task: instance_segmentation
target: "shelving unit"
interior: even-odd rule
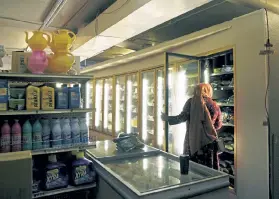
[[[235,155],[234,150],[235,146],[234,139],[234,66],[233,53],[232,49],[227,51],[218,53],[212,56],[206,60],[201,61],[201,70],[206,72],[209,74],[202,74],[204,82],[212,83],[213,91],[213,98],[217,103],[219,105],[222,112],[223,120],[223,127],[218,131],[219,136],[224,139],[226,149],[223,153],[219,155],[220,161],[220,170],[224,172],[229,174],[231,186],[234,187],[235,183],[235,175],[234,171],[235,163]]]

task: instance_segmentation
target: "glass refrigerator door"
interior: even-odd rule
[[[126,122],[126,132],[129,133],[136,133],[140,132],[138,130],[138,81],[137,74],[127,75],[127,81],[126,86],[127,90],[126,97]]]
[[[198,62],[188,62],[183,64],[179,64],[175,71],[169,74],[171,78],[169,77],[170,96],[169,115],[176,115],[180,114],[183,109],[184,105],[189,98],[192,97],[194,86],[199,83],[198,72]],[[171,132],[171,139],[169,140],[171,148],[171,152],[177,155],[183,153],[183,146],[186,130],[186,123],[182,123],[177,125],[171,126],[169,128],[169,132]]]
[[[103,115],[104,121],[104,132],[111,134],[112,134],[112,125],[113,121],[112,118],[112,114],[113,108],[112,110],[113,98],[113,79],[111,78],[107,78],[109,79],[105,79],[104,86],[104,117]]]
[[[98,79],[100,80],[96,80],[95,93],[95,129],[98,131],[102,131],[103,125],[102,127],[103,122],[102,121],[103,103],[103,79]]]
[[[156,103],[157,101],[156,116],[157,120],[156,121],[156,128],[157,134],[156,132],[157,138],[157,147],[161,149],[163,149],[164,143],[164,124],[162,120],[161,119],[161,113],[164,112],[164,102],[165,104],[164,95],[164,71],[163,69],[159,69],[156,71],[157,91],[157,95]]]
[[[155,90],[154,86],[155,80],[154,82],[155,75],[154,71],[149,71],[147,72],[143,72],[142,75],[142,91],[141,95],[142,99],[142,111],[141,109],[142,114],[141,123],[142,139],[146,144],[150,145],[154,145],[155,143],[154,134],[155,120],[154,116],[155,112]]]
[[[120,76],[116,77],[116,87],[115,106],[115,128],[116,136],[120,133],[125,131],[125,90],[126,92],[125,85],[125,76]]]

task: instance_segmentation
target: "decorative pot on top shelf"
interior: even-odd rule
[[[54,53],[59,52],[64,52],[64,53],[68,52],[71,47],[73,43],[76,39],[76,35],[71,31],[64,29],[60,29],[62,30],[58,30],[57,33],[53,32],[52,35],[52,40],[53,41],[49,42],[49,47],[50,45],[51,49]]]
[[[41,31],[33,31],[33,35],[29,40],[28,37],[28,32],[25,32],[26,36],[26,38],[25,40],[28,45],[32,50],[33,51],[41,51],[45,49],[50,41],[50,36],[47,34]]]
[[[33,51],[31,55],[28,59],[28,70],[32,72],[34,74],[43,74],[48,65],[48,61],[46,53],[43,51]]]
[[[75,59],[73,55],[69,52],[65,53],[57,53],[53,55],[49,56],[49,65],[47,69],[48,72],[53,73],[66,73],[70,70],[74,63]]]

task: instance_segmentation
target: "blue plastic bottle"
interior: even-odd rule
[[[67,147],[71,145],[72,141],[71,132],[70,120],[67,118],[63,119],[63,122],[60,123],[62,123],[61,128],[62,126],[62,144]]]
[[[67,169],[65,164],[58,162],[57,163],[56,155],[50,155],[48,158],[48,163],[45,169],[44,176],[44,181],[43,186],[45,190],[48,190],[60,188],[64,188],[68,186],[69,178],[67,173]]]
[[[41,149],[42,149],[42,126],[39,121],[40,120],[36,120],[34,124],[33,125],[32,129],[33,139],[33,148],[34,150]]]
[[[71,123],[72,140],[73,145],[77,145],[80,144],[80,129],[79,122],[78,118],[72,118]]]
[[[72,182],[74,186],[76,186],[89,183],[93,183],[95,180],[96,175],[93,163],[84,157],[84,152],[78,152],[76,155],[76,160],[72,162],[72,167],[71,182]]]
[[[60,120],[56,118],[55,117],[52,121],[51,140],[52,138],[52,147],[55,147],[60,148],[62,144],[62,132],[60,124]]]
[[[23,125],[22,130],[23,147],[23,150],[32,150],[32,126],[28,119]]]
[[[41,120],[42,124],[42,136],[43,144],[43,148],[50,148],[50,139],[51,129],[49,124],[49,120],[47,119],[43,119]]]
[[[71,109],[80,108],[80,88],[78,84],[74,85],[73,87],[69,88],[69,108]]]
[[[86,119],[87,118],[83,117],[79,119],[80,133],[81,142],[84,143],[88,143],[89,139],[89,131],[88,127],[86,123]]]
[[[56,88],[55,91],[55,101],[56,109],[67,109],[69,108],[68,101],[68,88],[66,84],[63,84],[61,88]]]

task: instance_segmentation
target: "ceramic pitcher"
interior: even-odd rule
[[[33,31],[33,35],[29,40],[28,37],[28,32],[25,32],[26,36],[26,38],[25,40],[28,45],[32,50],[33,51],[41,51],[45,49],[50,41],[50,36],[44,32],[40,31]]]
[[[72,32],[68,30],[62,29],[63,30],[58,30],[57,33],[53,32],[52,35],[52,41],[49,45],[54,53],[59,52],[68,52],[71,47],[73,43],[76,39],[76,35]]]
[[[34,74],[43,74],[48,65],[48,61],[46,53],[43,51],[33,51],[31,56],[29,57],[28,62],[28,67],[29,71],[30,71]]]

